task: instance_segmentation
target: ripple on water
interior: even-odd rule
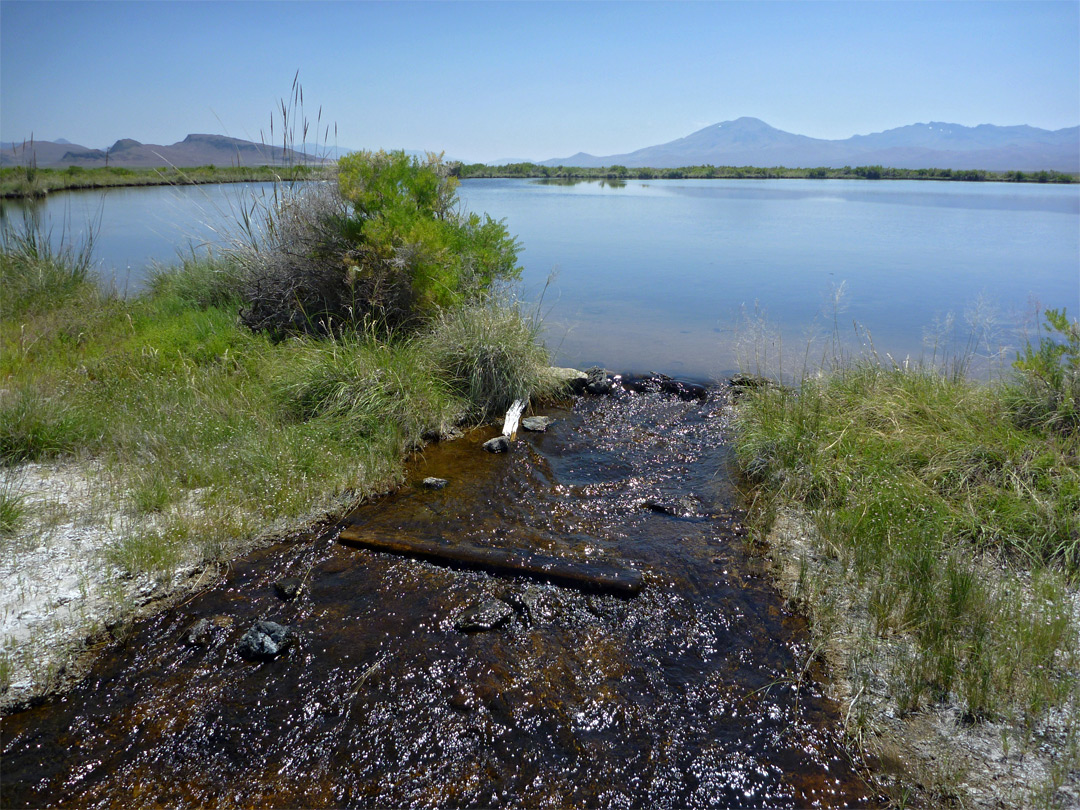
[[[280,544],[237,561],[226,581],[182,606],[144,623],[103,658],[91,677],[67,696],[5,718],[3,805],[149,806],[366,806],[693,807],[874,806],[876,800],[839,746],[837,712],[803,671],[810,652],[802,622],[787,613],[746,555],[736,500],[730,481],[723,390],[691,403],[658,394],[580,400],[542,434],[523,433],[511,453],[491,457],[477,448],[493,431],[480,431],[458,442],[429,447],[409,472],[416,485],[360,509],[347,521],[360,531],[530,550],[581,559],[619,561],[643,570],[647,584],[640,596],[626,600],[339,546],[330,532]],[[259,618],[290,625],[298,638],[286,656],[259,664],[245,661],[235,652],[238,638]],[[501,599],[514,610],[511,619],[493,632],[458,633],[454,623],[469,606]],[[182,644],[185,631],[203,617],[217,622],[205,646]],[[291,602],[279,600],[272,583],[285,576],[301,577],[305,585]],[[451,482],[439,491],[418,485],[428,475]],[[690,508],[641,508],[646,501]]]

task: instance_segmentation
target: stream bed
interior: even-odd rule
[[[236,561],[218,585],[140,624],[103,654],[88,678],[67,694],[3,718],[1,806],[172,807],[874,807],[883,803],[865,779],[866,769],[842,749],[838,708],[824,697],[805,623],[786,609],[748,549],[731,472],[729,392],[717,387],[703,400],[622,390],[543,411],[555,421],[543,432],[520,432],[509,453],[489,454],[480,445],[498,431],[488,427],[428,448],[409,466],[408,483],[395,493],[363,506],[339,524],[273,545]],[[522,550],[574,560],[625,565],[641,571],[646,585],[634,598],[601,594],[344,546],[336,540],[342,528],[384,536]],[[290,626],[296,642],[275,659],[251,662],[237,651],[240,639],[258,619]],[[499,626],[465,632],[462,618],[486,602],[502,608]],[[285,599],[274,584],[290,578],[300,591]],[[442,490],[421,485],[428,476],[447,479]]]

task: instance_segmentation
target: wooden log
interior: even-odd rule
[[[339,541],[346,545],[401,555],[423,558],[434,563],[506,575],[523,577],[589,591],[610,593],[623,596],[633,596],[639,593],[644,583],[642,573],[634,569],[612,564],[581,562],[523,551],[480,547],[469,544],[448,544],[437,541],[411,538],[398,538],[392,539],[364,534],[353,529],[344,529],[339,536]]]

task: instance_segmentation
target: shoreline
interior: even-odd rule
[[[909,180],[955,182],[995,182],[1031,185],[1068,185],[1080,183],[1080,175],[1060,172],[996,172],[981,170],[912,170],[881,167],[861,167],[842,169],[767,167],[732,167],[694,166],[671,169],[644,168],[640,169],[563,167],[543,167],[532,164],[514,164],[499,166],[451,164],[459,179],[529,179],[571,183],[677,179],[716,180],[802,179],[809,180]],[[319,180],[328,166],[298,166],[154,168],[100,167],[85,169],[6,167],[0,170],[0,198],[16,200],[42,199],[53,193],[119,188],[228,184],[250,182],[291,182]]]
[[[4,167],[0,172],[0,198],[15,200],[40,200],[54,193],[69,191],[87,191],[121,188],[210,185],[259,182],[301,182],[319,180],[325,175],[326,166],[293,166],[227,167],[202,166],[198,167],[128,168],[123,167],[80,169],[73,171],[58,168],[42,169],[19,167]]]
[[[842,709],[852,747],[876,759],[883,768],[878,775],[887,787],[902,793],[908,785],[917,784],[922,799],[932,804],[990,809],[1005,806],[1028,806],[1033,786],[1050,783],[1057,763],[1055,750],[1068,745],[1069,733],[1066,716],[1052,716],[1029,731],[1034,740],[1027,745],[1010,746],[1008,736],[1017,730],[1005,720],[970,722],[956,700],[942,700],[911,712],[900,709],[882,674],[891,660],[906,653],[907,639],[900,637],[864,644],[870,619],[847,591],[834,564],[821,549],[826,545],[809,514],[798,505],[779,506],[777,517],[765,540],[763,554],[774,586],[791,608],[807,618],[830,677],[823,684]],[[1080,785],[1075,778],[1059,787],[1049,806],[1073,806],[1080,801]],[[1073,621],[1080,627],[1080,590],[1072,589]]]

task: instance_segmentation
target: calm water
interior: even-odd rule
[[[951,352],[962,349],[972,329],[967,322],[977,309],[981,354],[1016,344],[1035,305],[1080,311],[1080,186],[795,180],[633,181],[618,185],[595,183],[564,185],[525,180],[476,180],[464,182],[460,193],[468,208],[502,218],[522,243],[523,299],[535,302],[542,294],[548,344],[561,364],[584,366],[598,363],[620,371],[659,371],[696,377],[720,376],[741,361],[772,366],[782,351],[788,370],[827,349],[835,328],[849,349],[868,344],[896,358],[929,356],[935,344]],[[57,195],[46,203],[46,215],[77,230],[100,213],[99,255],[123,289],[137,289],[150,260],[170,262],[187,243],[219,242],[237,234],[234,217],[257,195],[269,194],[268,184],[244,186],[115,190],[107,193]]]

